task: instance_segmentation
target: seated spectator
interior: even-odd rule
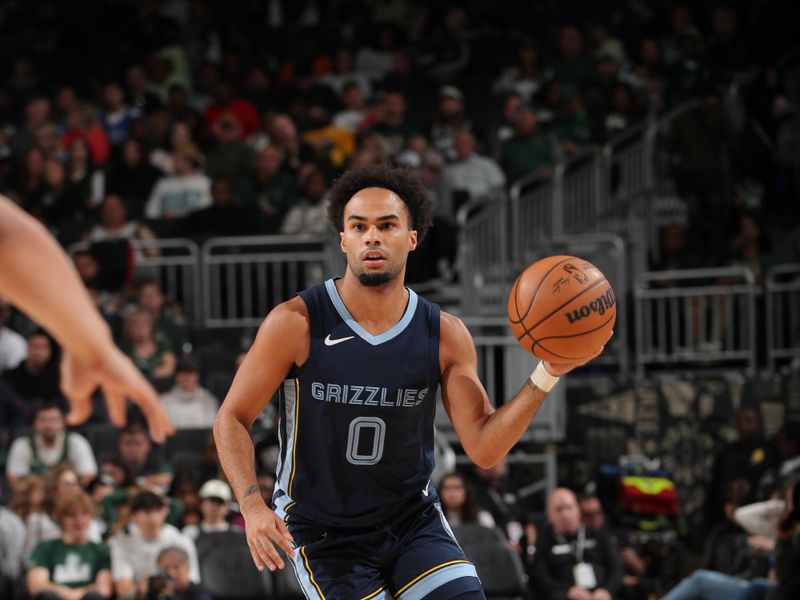
[[[28,591],[36,600],[95,600],[112,597],[113,592],[109,549],[106,545],[91,541],[89,534],[90,525],[95,506],[90,497],[81,492],[59,500],[55,510],[55,515],[62,531],[60,538],[39,543],[28,560],[28,570],[26,576]]]
[[[130,523],[127,529],[116,534],[110,539],[112,575],[117,596],[120,600],[129,600],[137,597],[137,591],[146,589],[148,578],[158,572],[158,557],[161,551],[169,547],[177,547],[184,551],[189,558],[190,571],[189,579],[197,584],[200,580],[197,557],[194,543],[175,528],[165,522],[168,511],[167,504],[161,496],[149,491],[140,491],[130,500]]]
[[[112,193],[108,193],[101,204],[99,214],[100,222],[91,228],[84,236],[84,240],[91,243],[111,240],[144,241],[157,239],[155,233],[148,227],[134,220],[129,220],[125,203],[119,195]],[[156,246],[136,248],[137,259],[144,256],[157,256],[161,253]]]
[[[359,133],[363,127],[364,121],[368,113],[367,109],[366,94],[365,88],[358,82],[354,81],[350,81],[344,85],[343,96],[344,108],[335,114],[333,120],[333,124],[354,134]]]
[[[56,509],[57,502],[84,493],[76,472],[70,465],[62,464],[51,470],[45,479],[44,486],[44,498],[39,511],[30,513],[26,520],[25,557],[29,556],[38,543],[59,538],[62,532],[57,520]],[[95,542],[100,542],[106,527],[100,519],[92,518],[88,530],[89,539]]]
[[[609,600],[616,595],[622,579],[622,565],[616,545],[611,537],[603,530],[595,531],[583,525],[577,500],[573,492],[564,488],[557,488],[547,497],[547,512],[548,526],[538,534],[532,570],[531,581],[537,597],[546,600]]]
[[[52,341],[46,333],[42,331],[29,335],[27,339],[27,357],[19,366],[3,374],[3,379],[12,387],[18,398],[22,400],[26,405],[31,406],[36,401],[54,402],[66,408],[60,388],[60,379],[58,362],[53,357]]]
[[[193,540],[206,533],[222,531],[241,531],[240,528],[228,522],[227,518],[230,512],[230,503],[232,499],[231,490],[227,483],[214,479],[204,483],[199,492],[200,504],[200,509],[202,517],[199,523],[185,526],[182,533]]]
[[[767,271],[776,262],[771,254],[771,243],[760,222],[751,214],[741,214],[735,222],[733,234],[729,239],[727,264],[747,268],[752,272],[756,279],[757,283],[762,284]]]
[[[410,139],[417,131],[406,115],[407,106],[405,96],[400,91],[389,91],[382,100],[377,112],[378,120],[368,130],[367,134],[376,134],[386,148],[386,153],[390,158],[399,155],[407,145]]]
[[[134,363],[157,387],[162,389],[168,385],[174,374],[176,358],[171,341],[155,331],[155,320],[149,311],[138,309],[131,312],[124,320],[124,335],[120,348],[131,358]]]
[[[211,132],[216,142],[213,150],[208,154],[205,167],[206,172],[210,178],[222,178],[235,181],[239,178],[247,176],[253,172],[255,163],[255,156],[253,150],[242,139],[242,127],[240,122],[233,113],[225,113],[217,120],[211,128]]]
[[[296,201],[298,194],[296,181],[288,171],[282,168],[283,156],[283,150],[276,145],[267,145],[259,152],[256,163],[256,172],[245,195],[254,204],[259,208],[265,220],[264,226],[266,234],[277,232],[285,214]]]
[[[27,350],[27,345],[23,336],[8,327],[5,323],[11,314],[11,307],[0,297],[0,374],[9,369],[15,368],[26,358]]]
[[[493,83],[493,91],[497,94],[515,94],[525,102],[529,102],[542,87],[544,76],[541,64],[541,57],[537,44],[530,39],[519,45],[517,59],[515,64],[504,69]]]
[[[476,468],[477,477],[474,479],[472,489],[476,504],[489,512],[497,526],[504,531],[512,544],[518,544],[523,534],[521,507],[518,500],[516,488],[510,479],[505,458],[490,468]]]
[[[192,213],[187,219],[186,231],[193,236],[225,236],[255,234],[261,233],[261,225],[258,212],[251,207],[239,205],[234,202],[234,192],[231,180],[217,177],[213,180],[211,189],[212,203],[210,207]]]
[[[212,428],[219,406],[219,402],[209,391],[199,385],[199,369],[194,359],[189,356],[184,356],[178,361],[175,373],[175,386],[168,392],[161,395],[161,400],[168,414],[175,429]]]
[[[38,405],[34,408],[32,416],[32,434],[17,438],[11,445],[6,465],[6,472],[9,482],[13,488],[19,479],[31,473],[44,474],[53,466],[67,462],[73,465],[82,482],[87,483],[97,475],[97,464],[92,450],[86,438],[75,432],[68,432],[62,407],[58,404],[50,402]]]
[[[117,82],[110,82],[105,85],[103,96],[105,110],[101,116],[101,123],[108,136],[111,146],[115,148],[124,144],[128,138],[131,123],[138,115],[138,111],[126,105],[124,91],[121,85]]]
[[[455,526],[465,523],[477,523],[486,527],[494,527],[495,523],[490,513],[476,505],[472,497],[471,491],[465,479],[459,473],[452,473],[444,476],[438,486],[439,493],[441,500],[442,510],[449,524]]]
[[[454,137],[459,131],[472,132],[472,124],[466,114],[463,95],[459,89],[449,84],[439,89],[437,112],[429,134],[432,147],[445,157],[448,162],[457,160]]]
[[[197,481],[203,479],[197,475],[196,469],[188,470],[178,470],[172,484],[169,495],[170,498],[174,498],[182,504],[181,526],[182,530],[189,526],[196,526],[202,519],[202,514],[200,509],[201,501],[199,495],[199,485]]]
[[[326,176],[314,163],[304,164],[298,175],[299,187],[303,197],[289,209],[281,226],[281,234],[321,234],[327,232],[329,227],[327,219],[327,204],[325,200],[328,189]]]
[[[71,151],[75,142],[80,141],[86,143],[87,155],[93,165],[102,165],[109,159],[110,153],[109,139],[105,132],[96,119],[94,112],[90,106],[85,104],[76,104],[67,115],[67,130],[62,134],[61,141],[62,147]]]
[[[356,150],[355,136],[352,132],[332,123],[330,110],[321,103],[317,102],[308,107],[309,128],[303,135],[303,140],[311,145],[322,160],[331,164],[337,169],[341,169],[349,158]]]
[[[630,536],[621,531],[614,531],[608,526],[601,502],[597,496],[586,496],[580,499],[581,518],[586,527],[594,531],[605,531],[616,541],[623,567],[623,578],[619,598],[642,598],[646,594],[640,586],[640,578],[644,576],[646,571],[646,565],[637,546]]]
[[[19,479],[13,490],[13,496],[9,505],[11,510],[24,522],[26,522],[30,514],[35,513],[42,512],[45,496],[45,480],[43,476],[32,474]]]
[[[136,299],[138,307],[149,312],[155,320],[154,324],[156,336],[163,336],[169,340],[174,351],[179,352],[186,340],[186,335],[181,307],[176,302],[167,300],[157,282],[151,278],[139,282]]]
[[[211,206],[210,178],[197,170],[203,158],[198,149],[192,145],[183,145],[173,152],[174,174],[161,177],[156,183],[147,202],[145,214],[148,218],[161,219],[182,218],[197,210]]]
[[[468,131],[459,131],[454,136],[454,162],[445,166],[443,176],[447,187],[451,190],[465,190],[471,199],[476,199],[493,191],[501,190],[505,183],[505,176],[496,162],[489,158],[479,155],[476,151],[476,143],[473,134]]]
[[[131,214],[135,219],[143,216],[145,203],[160,175],[159,171],[147,161],[143,151],[141,142],[130,138],[123,145],[118,159],[111,163],[106,171],[105,186],[106,194],[114,194],[124,198],[129,202],[129,209]]]
[[[20,517],[4,506],[0,506],[0,598],[12,598],[13,590],[22,572],[25,535],[25,525]]]
[[[778,433],[777,439],[781,462],[766,471],[759,481],[755,499],[762,500],[767,500],[774,494],[786,488],[789,483],[800,478],[800,423],[794,422],[787,422],[781,428]]]
[[[132,420],[120,434],[118,442],[118,453],[115,461],[129,473],[135,484],[140,485],[153,485],[163,490],[167,490],[170,486],[173,476],[171,466],[161,460],[156,452],[151,452],[152,445],[147,431],[141,423]]]
[[[524,107],[520,111],[514,122],[515,135],[502,143],[501,151],[501,164],[508,180],[512,184],[526,175],[538,175],[545,179],[549,179],[554,158],[553,143],[550,136],[540,131],[538,117],[532,108]]]
[[[175,174],[175,166],[174,162],[175,152],[180,148],[193,145],[194,141],[192,128],[187,122],[178,120],[172,123],[169,130],[169,135],[161,138],[159,145],[150,152],[148,159],[149,164],[155,168],[159,173],[164,174],[171,175]]]
[[[189,555],[182,549],[174,546],[166,548],[159,553],[157,560],[159,575],[149,578],[147,598],[155,597],[166,600],[212,600],[211,594],[200,585],[191,581],[190,576],[191,565]],[[159,584],[165,585],[161,589]],[[153,594],[158,591],[158,596]]]

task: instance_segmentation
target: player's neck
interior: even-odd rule
[[[349,312],[361,326],[373,335],[378,335],[390,329],[401,319],[407,307],[409,295],[403,284],[403,273],[384,285],[376,286],[364,286],[348,268],[343,278],[336,281],[337,290]]]

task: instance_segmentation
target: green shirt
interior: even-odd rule
[[[516,136],[506,141],[502,147],[502,153],[501,164],[506,174],[508,181],[512,183],[524,176],[534,173],[539,168],[552,164],[553,160],[552,141],[549,135],[541,133],[527,137]]]
[[[77,588],[89,585],[94,583],[99,572],[103,570],[110,570],[110,551],[108,546],[91,542],[80,545],[73,545],[65,543],[60,539],[41,542],[35,547],[27,563],[27,568],[43,567],[48,570],[51,582],[71,588]]]

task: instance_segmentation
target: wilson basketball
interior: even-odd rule
[[[533,263],[522,272],[512,286],[508,300],[508,317],[512,332],[523,348],[541,359],[556,362],[568,362],[588,358],[597,352],[607,340],[615,322],[616,314],[616,300],[612,287],[600,270],[586,260],[572,256],[551,256]]]

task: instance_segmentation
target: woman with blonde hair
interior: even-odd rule
[[[14,489],[14,494],[11,500],[9,507],[12,511],[25,522],[30,514],[41,511],[45,498],[45,478],[36,474],[30,474],[20,479]]]

